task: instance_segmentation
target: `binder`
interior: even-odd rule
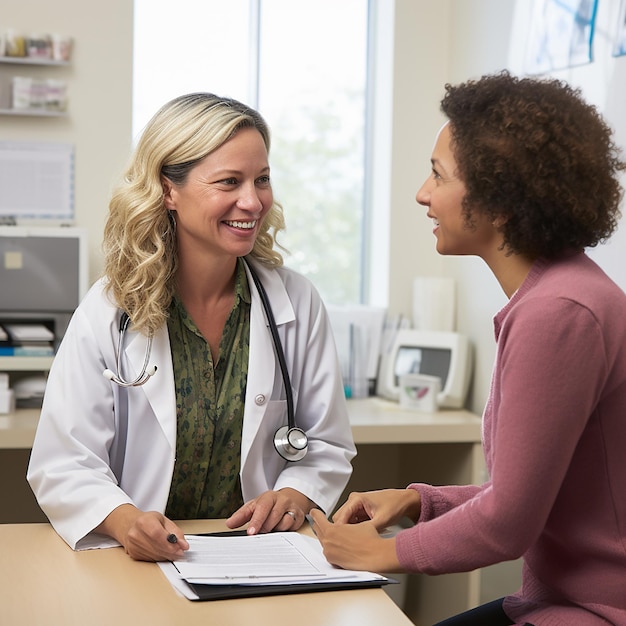
[[[333,582],[326,583],[292,584],[254,585],[203,585],[187,583],[198,596],[194,601],[205,601],[277,595],[297,594],[317,592],[349,590],[382,587],[384,585],[399,582],[388,577],[380,580]]]

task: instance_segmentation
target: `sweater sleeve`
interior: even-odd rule
[[[598,400],[607,369],[602,332],[597,321],[588,309],[571,300],[547,297],[529,299],[510,311],[500,334],[491,391],[485,414],[485,442],[490,451],[489,467],[492,480],[481,487],[464,491],[460,488],[437,488],[421,485],[412,486],[423,494],[425,508],[418,524],[396,535],[396,552],[401,563],[407,570],[435,574],[468,571],[502,561],[518,558],[537,540],[543,530],[560,490],[579,439]]]
[[[475,496],[481,488],[475,485],[438,487],[422,483],[413,483],[407,487],[413,489],[419,492],[421,501],[421,508],[418,524],[440,516]]]

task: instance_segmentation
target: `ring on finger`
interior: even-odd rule
[[[293,520],[294,521],[296,520],[296,516],[294,511],[286,511],[284,515],[289,515]]]

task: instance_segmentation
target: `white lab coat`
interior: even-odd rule
[[[73,316],[51,368],[27,477],[40,505],[59,535],[74,549],[118,545],[112,540],[92,532],[114,508],[129,502],[144,510],[164,511],[168,499],[176,452],[176,403],[168,332],[165,326],[155,334],[149,364],[157,366],[157,373],[142,386],[120,392],[120,387],[103,376],[106,367],[116,372],[120,311],[104,294],[101,280],[93,286]],[[268,294],[282,341],[294,395],[296,424],[309,435],[308,453],[301,462],[287,462],[274,450],[274,432],[287,421],[282,379],[266,319],[255,285],[249,277],[252,299],[250,328],[250,357],[243,424],[240,473],[244,501],[255,497],[265,491],[289,487],[298,490],[327,512],[332,511],[351,474],[351,459],[355,455],[334,341],[324,306],[316,291],[305,278],[285,268],[270,270],[256,263],[255,268]],[[146,337],[129,329],[124,342],[123,375],[128,380],[140,373],[145,356]],[[111,466],[120,439],[117,421],[127,397],[128,420],[124,462],[119,485]]]

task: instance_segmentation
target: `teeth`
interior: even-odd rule
[[[256,223],[256,221],[245,222],[235,221],[225,221],[226,224],[233,227],[243,229],[251,229],[255,227]]]

